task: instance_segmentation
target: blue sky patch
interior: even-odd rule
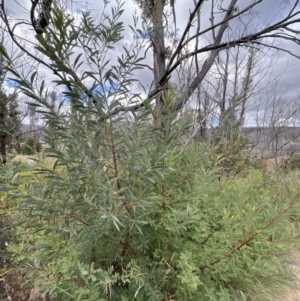
[[[6,85],[10,88],[17,88],[18,86],[19,85],[15,82],[11,80],[6,79],[5,81]]]

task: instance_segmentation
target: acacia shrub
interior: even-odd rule
[[[226,175],[242,175],[251,166],[250,153],[245,150],[249,144],[249,140],[245,137],[244,137],[238,135],[233,137],[229,140],[225,139],[219,140],[211,153],[212,157],[212,160],[218,159],[221,155],[222,159],[220,162],[220,166],[225,176]]]
[[[265,290],[271,294],[279,279],[287,279],[289,272],[281,255],[290,247],[286,242],[295,236],[290,218],[299,208],[298,187],[265,180],[258,171],[241,178],[223,178],[220,154],[212,158],[210,150],[193,143],[185,148],[183,141],[188,129],[175,114],[159,114],[151,99],[142,100],[140,95],[131,92],[136,79],[132,78],[133,71],[141,67],[138,49],[125,49],[115,65],[103,56],[109,51],[114,51],[114,45],[122,39],[123,24],[118,20],[123,11],[119,2],[117,7],[112,9],[112,17],[105,15],[104,21],[97,24],[87,12],[83,14],[80,25],[57,8],[53,12],[52,27],[39,37],[36,50],[46,56],[59,76],[51,83],[62,89],[65,100],[71,107],[69,113],[61,114],[59,110],[63,102],[56,109],[47,102],[48,94],[43,81],[39,90],[35,88],[37,73],[25,78],[12,67],[10,69],[21,92],[33,99],[49,128],[44,130],[43,138],[48,146],[33,165],[15,166],[1,178],[1,189],[9,192],[10,200],[17,202],[16,210],[20,219],[13,232],[17,240],[8,247],[15,268],[10,271],[24,275],[26,285],[30,286],[30,299],[41,298],[55,300],[130,300],[145,301],[178,300],[259,300],[255,287],[260,283],[267,283]],[[93,71],[79,72],[78,67],[84,63],[82,56],[92,64],[104,63]],[[125,102],[135,107],[143,101],[139,111],[122,111]],[[73,58],[79,44],[84,55]],[[93,83],[92,87],[85,87],[86,82]]]
[[[11,253],[10,248],[14,245],[21,243],[22,239],[20,241],[15,235],[15,226],[19,219],[19,215],[16,209],[17,205],[17,201],[13,201],[8,197],[9,192],[5,191],[5,187],[3,185],[0,195],[0,296],[1,300],[21,300],[28,297],[30,292],[31,286],[27,284],[23,272],[18,269],[18,265],[14,261],[14,257],[16,254]],[[7,165],[0,167],[0,175],[2,183],[6,181],[11,173],[10,163]]]
[[[88,149],[83,149],[84,133],[77,141],[80,122],[76,121],[77,130],[67,138],[64,152],[55,152],[56,162],[48,166],[41,161],[35,166],[20,167],[14,177],[18,183],[13,196],[19,200],[23,223],[15,230],[22,243],[11,246],[10,250],[14,255],[16,266],[26,274],[26,281],[31,283],[34,293],[41,297],[52,296],[52,300],[109,300],[113,298],[121,300],[163,300],[170,298],[176,300],[241,300],[243,295],[250,300],[258,300],[256,285],[266,282],[265,290],[272,292],[282,278],[289,279],[289,270],[281,255],[291,247],[283,241],[294,237],[293,225],[289,218],[298,207],[297,188],[290,185],[289,189],[271,179],[266,182],[260,172],[254,172],[244,178],[230,178],[218,180],[220,170],[218,166],[213,166],[207,155],[195,144],[186,148],[174,141],[167,144],[157,139],[156,127],[119,129],[111,128],[118,140],[118,178],[114,176],[113,159],[109,158],[104,159],[105,149],[93,150],[93,157],[89,157]],[[49,149],[47,154],[53,156],[55,151]],[[174,136],[179,130],[174,128]],[[122,186],[118,188],[118,179]]]

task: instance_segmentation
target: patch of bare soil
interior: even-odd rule
[[[300,301],[300,254],[299,254],[292,256],[293,257],[289,260],[289,264],[292,270],[292,272],[295,278],[295,281],[292,287],[288,290],[286,294],[282,300],[287,301]]]

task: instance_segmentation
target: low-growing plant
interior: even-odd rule
[[[23,145],[26,145],[30,147],[33,151],[34,152],[40,152],[42,149],[42,144],[38,141],[35,139],[31,137],[29,137],[29,139],[28,137]],[[22,153],[23,152],[24,152],[23,148],[21,146],[21,152],[23,155],[25,155],[25,153]],[[29,150],[25,150],[26,153],[26,151],[29,152],[27,151]]]
[[[17,205],[16,202],[9,200],[7,193],[1,190],[0,197],[0,300],[21,300],[18,298],[22,298],[26,297],[26,289],[24,290],[26,280],[21,274],[17,272],[17,266],[13,264],[13,256],[15,256],[10,253],[9,249],[13,244],[17,243],[16,239],[14,235],[13,225],[18,219],[18,215],[15,209]],[[3,166],[1,166],[1,177],[9,173],[9,170]]]
[[[295,154],[288,160],[287,165],[287,169],[296,170],[300,170],[300,154]]]
[[[36,143],[34,138],[30,137],[29,137],[25,140],[25,144],[29,146],[33,149],[34,149]]]
[[[246,170],[251,166],[250,154],[247,152],[245,150],[249,143],[248,139],[244,137],[240,136],[233,136],[230,140],[224,139],[220,140],[216,145],[214,149],[211,154],[212,154],[212,159],[222,157],[220,164],[225,175],[236,175],[242,173]]]
[[[33,155],[35,154],[35,150],[29,145],[24,143],[24,144],[21,145],[21,149],[20,150],[22,155]]]

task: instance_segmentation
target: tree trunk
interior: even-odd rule
[[[163,16],[164,2],[163,0],[154,1],[154,4],[152,16],[153,31],[152,36],[153,49],[154,71],[154,80],[155,88],[158,89],[166,88],[166,86],[162,87],[159,86],[159,82],[162,77],[166,71],[166,64],[165,45],[165,41],[163,21]],[[164,111],[163,91],[157,94],[156,103],[156,112],[158,118]]]
[[[19,153],[20,155],[21,149],[20,136],[16,136],[16,144],[15,149],[18,155]]]
[[[199,114],[200,132],[200,137],[202,140],[206,140],[207,138],[207,120],[208,114],[209,98],[207,94],[205,94],[204,99],[203,107],[201,108],[199,103]]]
[[[2,105],[0,108],[0,143],[0,152],[2,163],[5,164],[6,162],[6,142],[7,136],[6,132],[2,131],[4,130],[4,124],[5,126],[4,120],[5,116],[4,115],[4,108]]]
[[[224,69],[223,85],[223,89],[222,98],[220,102],[220,118],[219,123],[222,127],[224,124],[225,117],[226,111],[227,91],[228,78],[229,74],[228,70],[229,68],[229,51],[227,48],[226,53],[226,59]]]
[[[209,58],[205,61],[200,71],[190,84],[184,97],[177,105],[175,109],[179,111],[182,107],[187,101],[193,93],[197,87],[197,86],[201,84],[203,80],[211,68],[218,54],[222,49],[216,49],[211,51]],[[220,26],[217,34],[213,44],[215,45],[219,45],[220,44],[223,37],[225,31],[228,25],[228,22],[226,22],[232,15],[234,13],[234,9],[236,5],[238,0],[232,0],[228,7],[228,11],[227,9],[224,19],[223,18],[224,22]]]
[[[249,55],[248,59],[246,72],[243,85],[243,97],[241,105],[240,118],[240,129],[242,129],[245,120],[246,102],[248,98],[249,91],[252,80],[251,74],[253,69],[254,59],[254,48],[250,48]]]

